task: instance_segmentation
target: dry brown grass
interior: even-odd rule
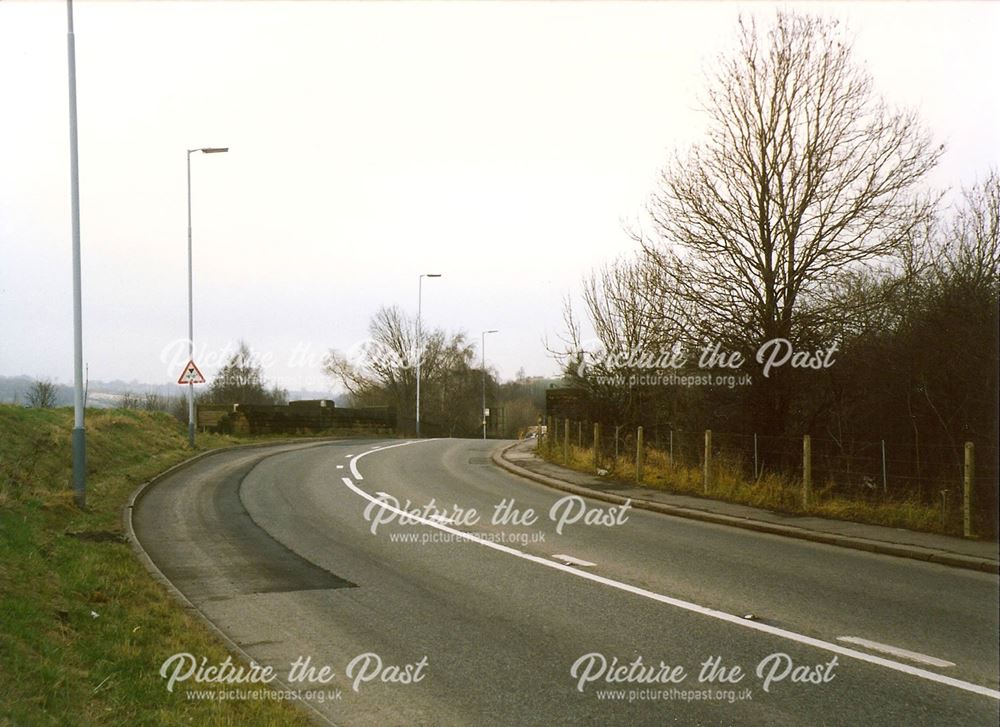
[[[804,507],[801,481],[795,478],[767,471],[755,482],[746,480],[740,465],[719,455],[713,463],[711,483],[706,493],[702,468],[672,463],[668,453],[650,448],[645,451],[641,485],[671,493],[706,497],[791,514],[803,514],[928,532],[959,535],[954,520],[943,523],[940,508],[913,500],[869,499],[853,499],[837,494],[836,482],[814,484],[812,502]],[[552,449],[542,446],[538,452],[551,462],[579,471],[593,474],[595,470],[592,449],[571,444],[569,462],[564,462],[561,444]],[[635,457],[621,456],[615,461],[605,457],[600,467],[608,470],[608,477],[621,482],[636,482]]]

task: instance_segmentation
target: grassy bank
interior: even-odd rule
[[[151,578],[122,537],[121,508],[137,485],[192,455],[186,441],[186,430],[168,415],[124,410],[88,411],[88,512],[82,512],[72,505],[70,459],[71,410],[26,409],[0,405],[0,704],[0,725],[191,725],[283,725],[308,723],[305,713],[284,702],[247,700],[218,703],[186,700],[181,684],[170,694],[157,671],[165,658],[180,651],[208,657],[209,664],[223,661],[228,653],[204,626],[189,615]],[[209,449],[248,441],[216,435],[199,435],[199,449]]]
[[[714,462],[710,489],[705,494],[702,468],[672,464],[668,454],[650,448],[645,455],[641,485],[673,493],[699,496],[793,514],[811,515],[921,531],[955,535],[961,534],[954,519],[943,523],[940,508],[911,500],[860,500],[844,498],[833,493],[831,483],[813,483],[813,502],[807,507],[803,507],[801,482],[776,474],[766,474],[755,482],[747,481],[738,467],[730,466],[723,458]],[[538,453],[551,462],[579,471],[593,474],[595,470],[592,449],[571,445],[569,462],[564,460],[561,446],[539,448]],[[635,482],[635,459],[622,457],[615,461],[603,461],[601,467],[608,470],[607,477],[624,482]]]

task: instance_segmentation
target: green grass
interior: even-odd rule
[[[749,482],[743,477],[740,468],[720,457],[713,463],[712,484],[705,494],[702,468],[672,464],[668,454],[655,449],[646,449],[641,485],[677,494],[692,495],[752,506],[784,513],[810,515],[942,534],[961,535],[961,525],[956,507],[947,522],[943,522],[939,508],[914,500],[856,500],[836,494],[834,482],[813,483],[813,500],[808,507],[803,507],[801,482],[790,477],[768,472],[756,482]],[[561,446],[539,448],[539,454],[549,461],[581,472],[594,473],[593,449],[570,444],[570,462],[564,462]],[[616,462],[603,461],[601,467],[609,470],[607,477],[624,482],[635,482],[635,459],[621,456]]]
[[[248,700],[219,703],[185,700],[182,685],[169,694],[158,672],[163,659],[182,650],[218,663],[229,653],[201,623],[187,614],[147,572],[122,538],[121,509],[137,485],[192,455],[186,441],[186,429],[167,414],[117,410],[87,412],[88,472],[87,512],[78,510],[72,502],[70,458],[71,411],[29,409],[0,405],[0,704],[0,725],[224,725],[239,724],[272,725],[309,724],[306,713],[285,702]],[[234,437],[201,434],[198,445],[201,450],[248,442]],[[99,541],[80,534],[97,534]]]

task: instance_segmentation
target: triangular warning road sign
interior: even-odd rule
[[[192,360],[185,367],[183,372],[178,380],[178,384],[200,384],[206,382],[205,378]]]

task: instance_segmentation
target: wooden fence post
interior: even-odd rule
[[[812,497],[811,460],[811,440],[810,435],[803,435],[803,507],[806,508],[810,505]]]
[[[758,440],[757,435],[755,432],[753,436],[754,448],[754,481],[755,483],[759,480],[758,469]]]
[[[974,469],[974,444],[966,441],[965,446],[964,473],[963,492],[963,533],[964,537],[973,537],[972,520],[972,506],[971,502],[973,493]]]
[[[887,498],[887,474],[886,451],[885,441],[884,438],[881,442],[882,471],[883,496]]]
[[[599,468],[601,463],[600,454],[600,423],[595,422],[593,426],[593,461],[595,470]]]
[[[704,470],[703,481],[704,491],[707,495],[710,486],[711,472],[712,448],[712,430],[705,430],[704,457]]]
[[[570,421],[568,417],[564,419],[563,444],[563,455],[564,463],[569,464],[569,435]]]
[[[637,483],[641,483],[643,472],[643,429],[640,425],[637,430],[636,448],[636,479]]]

